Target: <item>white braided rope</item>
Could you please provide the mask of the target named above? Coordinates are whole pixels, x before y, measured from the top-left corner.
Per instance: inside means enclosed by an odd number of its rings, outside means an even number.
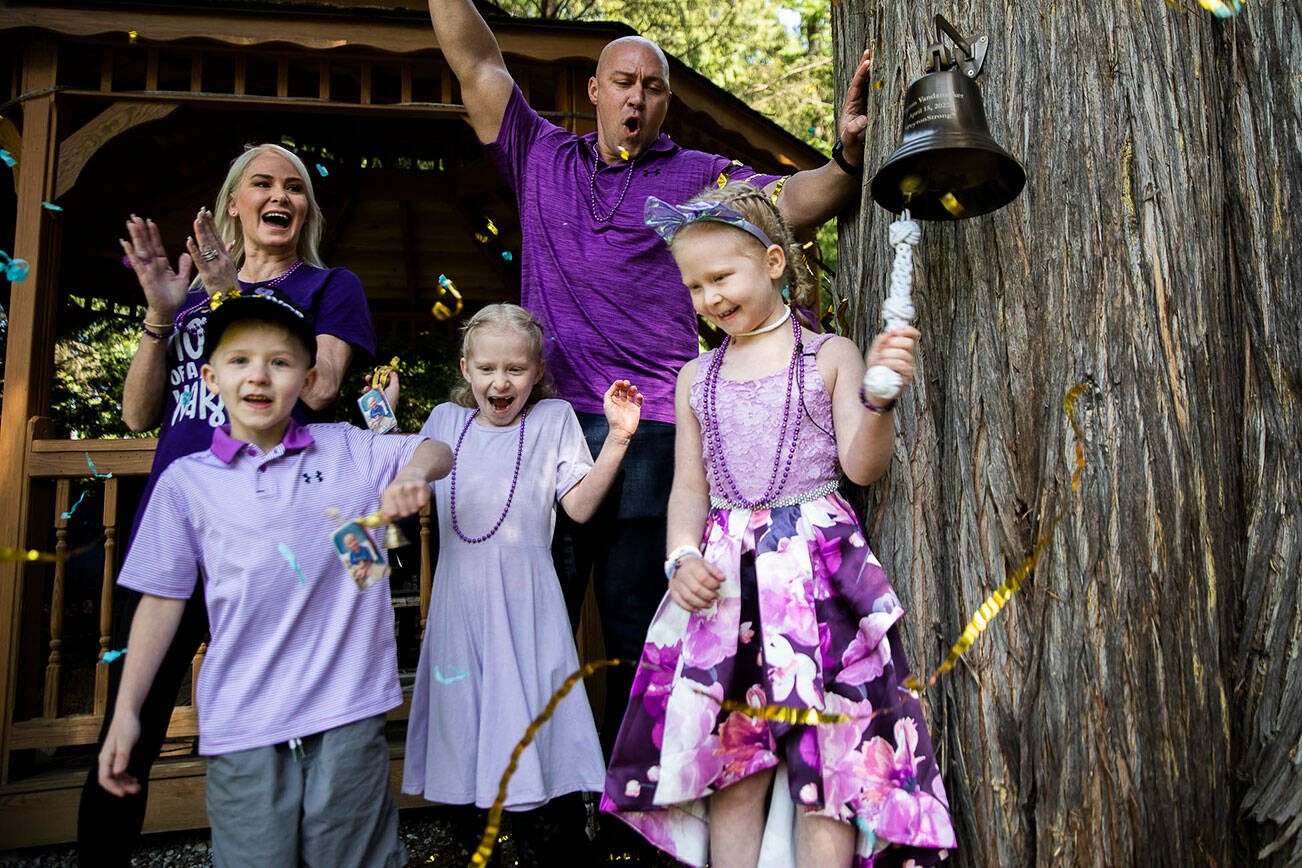
[[[886,330],[911,323],[916,314],[911,301],[913,270],[913,248],[920,240],[920,227],[911,217],[910,213],[906,208],[897,220],[891,224],[889,232],[890,243],[896,249],[892,267],[889,294],[881,307]],[[865,395],[876,403],[887,404],[898,397],[903,387],[903,379],[895,370],[876,364],[865,373],[863,385]]]

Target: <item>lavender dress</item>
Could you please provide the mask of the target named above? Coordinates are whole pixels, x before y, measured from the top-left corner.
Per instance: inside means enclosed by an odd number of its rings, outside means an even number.
[[[558,502],[590,470],[593,460],[571,406],[562,400],[540,400],[527,413],[523,454],[514,498],[502,524],[488,540],[474,545],[461,540],[451,527],[449,476],[434,483],[439,533],[439,553],[408,726],[402,791],[442,803],[492,805],[512,750],[563,680],[580,666],[550,549]],[[579,686],[568,694],[522,755],[509,787],[505,806],[522,811],[569,792],[601,790],[604,771],[600,745],[584,690]],[[470,423],[457,458],[456,500],[458,527],[471,539],[487,534],[502,513],[511,485],[521,427],[492,428]],[[454,446],[472,410],[446,402],[434,408],[421,433]]]
[[[627,821],[654,844],[690,865],[704,865],[708,857],[708,795],[761,770],[779,766],[760,864],[792,865],[795,806],[858,826],[855,867],[936,863],[955,842],[946,797],[918,700],[900,686],[909,673],[895,627],[903,612],[849,505],[834,491],[841,474],[832,430],[831,400],[814,358],[826,335],[808,340],[804,353],[804,415],[789,478],[767,508],[752,510],[726,505],[721,470],[706,441],[704,457],[714,507],[704,530],[705,558],[726,575],[714,605],[691,615],[665,597],[653,621],[607,775],[601,807]],[[788,383],[786,370],[754,381],[718,380],[719,431],[728,466],[744,497],[756,497],[767,487]],[[812,726],[767,721],[720,709],[724,699],[857,716],[849,723]],[[710,354],[700,358],[690,404],[700,419]]]

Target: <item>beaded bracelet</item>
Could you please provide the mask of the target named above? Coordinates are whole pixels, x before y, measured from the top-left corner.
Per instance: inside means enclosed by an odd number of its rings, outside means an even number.
[[[685,557],[692,555],[699,557],[701,556],[700,550],[697,546],[684,545],[677,548],[670,552],[665,562],[665,575],[667,580],[671,579],[678,566],[680,561]]]
[[[155,332],[148,327],[155,324],[144,323],[142,326],[142,331],[144,335],[159,341],[167,341],[169,337],[168,335]]]
[[[892,411],[897,399],[893,399],[882,406],[876,405],[870,401],[866,394],[864,387],[861,386],[859,392],[859,400],[864,407],[871,412],[879,414],[884,414]]]

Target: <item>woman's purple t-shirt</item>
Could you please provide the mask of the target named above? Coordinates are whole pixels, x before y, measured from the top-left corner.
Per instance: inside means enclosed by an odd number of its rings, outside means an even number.
[[[674,422],[674,387],[677,371],[699,353],[695,317],[690,298],[667,246],[642,220],[648,194],[676,204],[685,202],[724,175],[763,186],[776,179],[723,157],[680,147],[663,134],[630,166],[623,162],[608,166],[595,159],[595,133],[580,137],[540,117],[527,103],[517,85],[507,105],[497,140],[484,147],[515,192],[522,228],[522,305],[540,319],[546,334],[544,358],[559,395],[581,412],[601,414],[603,394],[614,379],[632,380],[644,396],[642,419]]]
[[[168,342],[167,392],[153,465],[136,514],[138,524],[157,479],[168,465],[178,457],[205,450],[211,446],[213,430],[227,421],[222,400],[208,391],[199,372],[206,360],[203,354],[203,334],[209,312],[203,287],[191,289],[180,311],[189,311]],[[315,317],[317,334],[328,334],[350,343],[356,353],[374,356],[376,344],[375,332],[363,287],[355,274],[344,268],[320,269],[303,264],[275,287]],[[333,409],[315,412],[300,401],[291,415],[301,424],[333,420]],[[252,289],[269,284],[239,282],[243,289]]]

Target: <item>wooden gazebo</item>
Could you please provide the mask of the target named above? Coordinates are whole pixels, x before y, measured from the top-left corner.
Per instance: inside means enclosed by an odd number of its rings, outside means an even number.
[[[319,170],[316,185],[327,214],[326,260],[360,274],[380,333],[381,348],[450,337],[429,315],[439,273],[453,275],[469,303],[518,297],[519,230],[512,197],[473,139],[454,79],[438,49],[423,0],[0,0],[0,145],[15,157],[13,195],[0,183],[0,247],[30,263],[27,279],[0,289],[8,319],[0,441],[0,546],[69,551],[87,537],[104,541],[85,555],[58,565],[0,562],[0,849],[69,840],[75,835],[76,805],[106,704],[115,579],[123,538],[154,449],[150,439],[74,440],[51,424],[55,340],[94,317],[119,315],[122,329],[135,328],[141,298],[115,242],[129,213],[153,216],[177,250],[198,207],[210,202],[230,160],[245,142],[282,141]],[[621,25],[516,20],[484,7],[514,74],[536,109],[579,133],[594,128],[585,85],[602,45],[629,30]],[[820,164],[823,157],[675,60],[671,74],[676,97],[665,129],[682,144],[734,156],[767,171],[792,171]],[[155,767],[147,831],[204,826],[202,764],[189,745],[197,729],[193,709],[182,696],[169,731],[179,748]],[[426,583],[406,602],[423,617]],[[476,240],[490,218],[499,230],[489,244]],[[91,492],[78,511],[73,504],[80,489]]]

